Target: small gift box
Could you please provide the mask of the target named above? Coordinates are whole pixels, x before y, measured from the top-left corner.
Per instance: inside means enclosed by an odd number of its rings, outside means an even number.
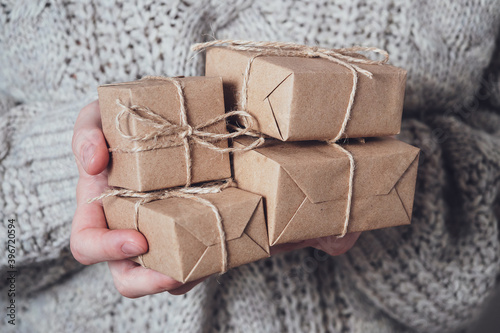
[[[222,82],[219,77],[202,77],[170,78],[154,77],[137,81],[99,86],[98,89],[103,131],[112,153],[108,181],[110,186],[116,186],[138,191],[147,191],[227,178],[231,176],[229,154],[222,149],[227,148],[227,138],[219,136],[227,133],[224,115],[224,108]]]
[[[149,245],[149,251],[135,261],[184,283],[264,258],[270,256],[263,205],[261,196],[234,188],[227,188],[218,193],[192,195],[181,192],[169,192],[171,197],[148,202],[141,198],[131,198],[116,196],[111,196],[103,198],[103,205],[109,229],[137,229],[145,236]]]
[[[356,62],[363,59],[357,54],[346,51],[332,61],[325,58],[334,52],[317,50],[303,46],[304,50],[298,49],[287,52],[286,46],[282,48],[264,47],[257,51],[248,51],[234,50],[224,47],[212,47],[207,49],[206,64],[206,76],[222,76],[227,110],[235,110],[244,109],[257,119],[258,123],[256,130],[283,141],[324,140],[335,138],[339,132],[345,137],[374,137],[394,135],[400,133],[400,128],[406,79],[406,71],[400,68],[383,64],[368,64]],[[351,110],[347,117],[347,126],[343,132],[342,127],[354,88],[355,94]],[[236,47],[248,47],[245,45],[232,45]],[[338,64],[339,59],[347,65]],[[358,78],[355,85],[353,75]],[[246,89],[242,89],[246,80]],[[307,53],[310,49],[311,57]]]
[[[357,142],[339,145],[330,145],[320,142],[282,142],[275,140],[267,140],[265,145],[252,151],[234,155],[234,176],[240,188],[261,195],[265,198],[269,240],[272,245],[344,233],[344,226],[347,232],[354,232],[407,224],[411,221],[413,201],[417,171],[419,149],[392,138],[368,139],[365,143]],[[234,141],[235,147],[243,147],[251,143],[252,139],[240,138]],[[353,171],[352,196],[349,203],[350,175]],[[354,158],[355,168],[351,167],[348,153]]]

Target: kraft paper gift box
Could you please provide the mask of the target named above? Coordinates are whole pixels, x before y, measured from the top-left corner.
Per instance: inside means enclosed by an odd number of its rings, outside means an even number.
[[[142,258],[145,266],[169,276],[180,282],[189,282],[221,271],[221,244],[215,216],[211,208],[194,200],[183,198],[169,198],[144,204],[139,207],[138,228],[148,241],[149,250]],[[258,260],[270,256],[262,198],[258,195],[234,188],[228,188],[219,193],[198,195],[216,206],[223,220],[223,226],[226,236],[228,267],[231,268]],[[138,199],[118,197],[109,197],[102,200],[109,229],[135,229],[135,216],[134,205]]]
[[[127,83],[103,85],[98,88],[99,98],[102,120],[103,132],[110,148],[132,149],[153,144],[154,140],[147,142],[134,142],[123,137],[118,131],[115,124],[117,115],[122,111],[122,107],[117,104],[117,99],[126,106],[138,105],[149,109],[174,124],[180,124],[180,104],[177,90],[172,82],[156,79],[146,79]],[[113,152],[110,165],[108,182],[110,186],[116,186],[138,191],[147,191],[186,185],[186,165],[185,150],[180,139],[170,136],[163,138],[164,142],[180,142],[178,146],[131,153]],[[177,79],[184,87],[188,123],[192,126],[200,125],[224,113],[222,82],[219,77],[187,77]],[[192,183],[223,179],[231,176],[229,158],[228,153],[221,153],[194,143],[191,146],[192,176]],[[122,126],[133,134],[145,134],[152,129],[129,116],[122,118]],[[227,133],[225,120],[203,129],[215,133]],[[227,147],[227,139],[214,144],[223,148]]]
[[[340,130],[346,111],[353,82],[351,70],[325,59],[314,58],[259,56],[253,61],[250,71],[247,96],[248,100],[247,111],[257,119],[259,126],[258,131],[283,141],[326,140],[334,138]],[[400,132],[401,119],[407,71],[390,65],[377,65],[355,64],[373,74],[372,80],[360,74],[353,107],[344,137],[374,137],[394,135]],[[236,51],[221,47],[212,47],[207,50],[206,63],[206,76],[222,76],[227,110],[238,109],[245,70],[249,61],[256,53],[248,51]]]
[[[268,140],[266,145],[254,150],[234,155],[234,174],[238,187],[263,196],[265,201],[270,245],[292,242],[319,237],[341,234],[344,225],[349,179],[349,157],[337,147],[320,142],[280,142],[276,140]],[[363,143],[359,142],[341,145],[354,156],[355,164],[352,204],[347,232],[353,232],[409,224],[411,219],[419,153],[419,149],[392,138],[374,138]],[[234,141],[235,148],[248,145],[251,140],[240,138]]]

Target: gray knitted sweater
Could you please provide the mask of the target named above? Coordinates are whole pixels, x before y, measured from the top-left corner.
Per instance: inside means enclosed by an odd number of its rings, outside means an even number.
[[[215,331],[230,332],[444,332],[463,327],[473,319],[494,287],[499,274],[500,156],[500,44],[499,39],[500,3],[495,1],[463,0],[430,1],[376,0],[231,1],[89,0],[8,0],[0,1],[0,220],[0,239],[5,242],[8,218],[16,218],[17,332],[129,332],[136,331],[193,332]],[[408,82],[401,139],[422,148],[412,226],[363,233],[354,248],[345,255],[333,258],[313,249],[290,252],[232,270],[218,280],[209,279],[184,296],[172,296],[167,293],[132,300],[122,297],[115,289],[105,263],[84,268],[73,259],[69,251],[70,226],[75,207],[75,189],[77,173],[70,146],[73,125],[79,109],[95,97],[98,84],[136,79],[144,75],[198,75],[203,73],[203,57],[190,60],[189,45],[207,38],[207,34],[223,38],[291,41],[333,47],[356,45],[377,46],[390,51],[392,64],[408,69]],[[7,257],[3,253],[0,259],[2,309],[6,298]],[[0,331],[7,332],[13,329],[2,316]]]

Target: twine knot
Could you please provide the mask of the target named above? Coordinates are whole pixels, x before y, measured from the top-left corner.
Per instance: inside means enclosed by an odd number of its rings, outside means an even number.
[[[364,47],[358,46],[346,48],[331,49],[314,46],[310,46],[287,42],[267,42],[236,40],[215,40],[209,42],[193,44],[191,48],[194,51],[201,51],[211,47],[217,46],[240,51],[250,51],[255,53],[249,60],[244,73],[240,104],[243,111],[247,111],[248,95],[248,88],[250,77],[251,67],[255,59],[262,56],[279,56],[290,57],[323,58],[346,68],[352,73],[352,86],[346,111],[345,116],[338,134],[327,142],[331,143],[339,140],[344,135],[347,125],[354,103],[357,87],[359,74],[371,79],[374,75],[369,71],[358,66],[358,64],[379,65],[385,64],[389,59],[389,55],[387,51],[373,47]],[[384,58],[377,60],[369,59],[359,52],[379,54]]]
[[[218,46],[240,51],[250,51],[255,53],[249,60],[246,67],[243,78],[243,84],[240,103],[242,110],[246,111],[248,100],[248,88],[250,77],[251,67],[255,59],[262,56],[277,56],[294,57],[317,58],[325,59],[348,69],[352,75],[352,86],[347,107],[341,127],[336,136],[330,140],[326,140],[327,144],[333,145],[343,152],[348,157],[350,166],[349,177],[349,186],[348,190],[343,231],[339,237],[343,237],[347,233],[352,201],[353,183],[355,165],[353,157],[351,153],[341,146],[336,142],[344,136],[354,103],[357,89],[359,74],[363,75],[372,80],[373,74],[369,71],[358,66],[358,64],[381,65],[388,63],[389,55],[387,51],[373,47],[355,47],[335,49],[321,48],[317,46],[310,46],[286,42],[266,42],[238,40],[215,40],[209,42],[194,44],[191,46],[192,51],[201,51],[210,47]],[[371,60],[359,52],[372,53],[380,55],[384,58],[378,60]]]
[[[261,136],[251,145],[243,148],[224,148],[217,145],[215,143],[247,134],[256,121],[249,113],[242,111],[233,111],[218,116],[202,124],[193,127],[188,121],[183,86],[177,78],[171,78],[156,76],[146,76],[141,80],[150,79],[162,80],[172,82],[176,88],[179,101],[179,125],[171,122],[147,107],[137,105],[127,106],[117,99],[116,104],[122,108],[115,119],[115,127],[122,137],[131,141],[140,143],[139,147],[129,148],[122,148],[118,147],[108,149],[114,153],[135,153],[159,149],[184,146],[186,166],[186,187],[191,186],[192,176],[192,159],[190,146],[192,142],[222,153],[251,150],[263,144],[265,139]],[[245,120],[245,127],[233,127],[233,133],[212,133],[206,128],[219,123],[226,123],[227,119],[237,116]],[[143,133],[131,134],[123,129],[123,123],[127,123],[125,117],[131,117],[148,129]]]
[[[193,136],[193,127],[189,125],[185,126],[186,129],[180,133],[179,137],[183,139],[185,138]]]
[[[109,148],[112,153],[135,153],[179,146],[184,146],[185,150],[186,172],[186,183],[184,187],[148,192],[140,192],[124,189],[112,189],[88,201],[90,203],[107,197],[116,196],[139,199],[134,206],[135,212],[134,227],[139,232],[139,206],[154,201],[174,197],[194,200],[210,208],[215,216],[220,239],[221,251],[221,273],[225,273],[228,268],[228,257],[225,231],[222,222],[222,218],[216,206],[209,201],[198,196],[199,194],[218,193],[226,188],[236,186],[231,178],[221,182],[213,182],[197,187],[191,187],[192,173],[191,141],[213,150],[223,153],[252,150],[264,143],[264,138],[260,135],[251,145],[241,148],[221,148],[213,143],[234,138],[246,134],[254,124],[254,119],[249,113],[242,111],[233,111],[218,116],[202,124],[193,127],[188,121],[183,87],[178,78],[170,78],[158,76],[146,76],[140,80],[151,79],[170,81],[176,88],[179,101],[179,108],[180,124],[174,124],[145,106],[135,105],[128,106],[116,99],[116,104],[122,108],[115,119],[115,127],[122,137],[132,142],[139,142],[140,146],[132,148]],[[227,119],[236,116],[241,117],[248,126],[243,128],[233,126],[233,133],[213,133],[206,130],[206,128],[221,122],[225,124]],[[122,127],[126,117],[131,117],[148,129],[141,134],[129,134]],[[143,256],[139,255],[139,260],[142,266],[147,268],[143,260]]]
[[[218,208],[208,200],[198,196],[202,194],[218,193],[227,188],[236,186],[235,182],[230,178],[225,180],[208,183],[198,187],[182,187],[150,192],[140,192],[124,189],[111,189],[106,191],[97,197],[88,200],[88,204],[109,197],[115,197],[134,198],[138,199],[134,206],[134,226],[136,230],[140,232],[139,223],[139,208],[143,205],[158,200],[173,198],[182,198],[192,200],[202,204],[211,209],[215,217],[217,229],[219,234],[221,250],[221,274],[227,272],[228,268],[228,256],[226,235],[222,221],[223,221]],[[143,267],[148,268],[145,264],[143,259],[143,255],[139,255],[138,260]]]

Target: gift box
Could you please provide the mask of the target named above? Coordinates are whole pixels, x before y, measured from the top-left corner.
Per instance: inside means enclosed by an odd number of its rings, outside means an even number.
[[[320,142],[282,142],[275,140],[268,140],[265,146],[244,153],[234,154],[234,176],[240,188],[263,196],[265,200],[269,239],[271,245],[304,240],[319,237],[341,234],[343,230],[349,183],[350,162],[348,156],[339,147]],[[341,145],[354,156],[355,166],[353,184],[353,193],[347,232],[362,231],[407,224],[411,221],[412,209],[418,163],[419,149],[392,138],[369,138],[365,143],[355,142]],[[235,148],[248,145],[252,139],[239,138],[234,141]]]
[[[346,112],[353,83],[353,73],[345,67],[334,62],[320,58],[311,58],[271,56],[259,56],[251,63],[247,94],[248,100],[247,111],[257,119],[259,127],[254,129],[283,141],[326,140],[334,138],[340,131]],[[375,137],[399,134],[407,71],[390,65],[355,64],[361,68],[367,70],[374,75],[371,79],[359,73],[354,104],[344,135],[351,138],[362,137]],[[250,60],[257,53],[248,51],[237,51],[222,47],[212,47],[207,50],[206,65],[206,76],[222,76],[227,110],[238,109],[241,98],[244,74]]]
[[[183,283],[195,280],[221,271],[221,240],[216,218],[211,208],[196,200],[175,197],[142,204],[138,207],[137,228],[147,239],[149,246],[149,251],[141,257],[144,266],[165,274]],[[270,256],[262,198],[258,195],[234,188],[227,188],[218,193],[197,195],[211,202],[217,209],[221,217],[226,240],[228,269]],[[138,199],[113,196],[102,199],[107,222],[110,229],[136,229],[135,205]],[[137,257],[135,261],[140,261]]]
[[[181,126],[180,103],[179,92],[171,81],[159,79],[145,79],[137,81],[99,86],[98,90],[102,121],[103,132],[112,152],[108,182],[110,186],[116,186],[138,191],[148,191],[185,185],[187,181],[187,172],[191,173],[191,183],[223,179],[231,176],[230,165],[228,153],[224,153],[210,149],[194,141],[186,133],[190,130],[181,128],[176,135],[166,135],[142,141],[132,140],[125,135],[147,136],[160,125],[164,128],[168,123]],[[175,79],[182,85],[188,124],[194,128],[224,114],[222,82],[219,77],[187,77]],[[223,120],[199,130],[217,134],[227,133],[225,121]],[[143,117],[152,121],[148,123],[129,114],[123,114],[125,108],[130,108]],[[190,150],[188,156],[192,165],[189,172],[187,166],[186,148],[183,141],[187,137]],[[217,147],[227,148],[227,139],[212,143]],[[118,130],[118,124],[123,134]]]

